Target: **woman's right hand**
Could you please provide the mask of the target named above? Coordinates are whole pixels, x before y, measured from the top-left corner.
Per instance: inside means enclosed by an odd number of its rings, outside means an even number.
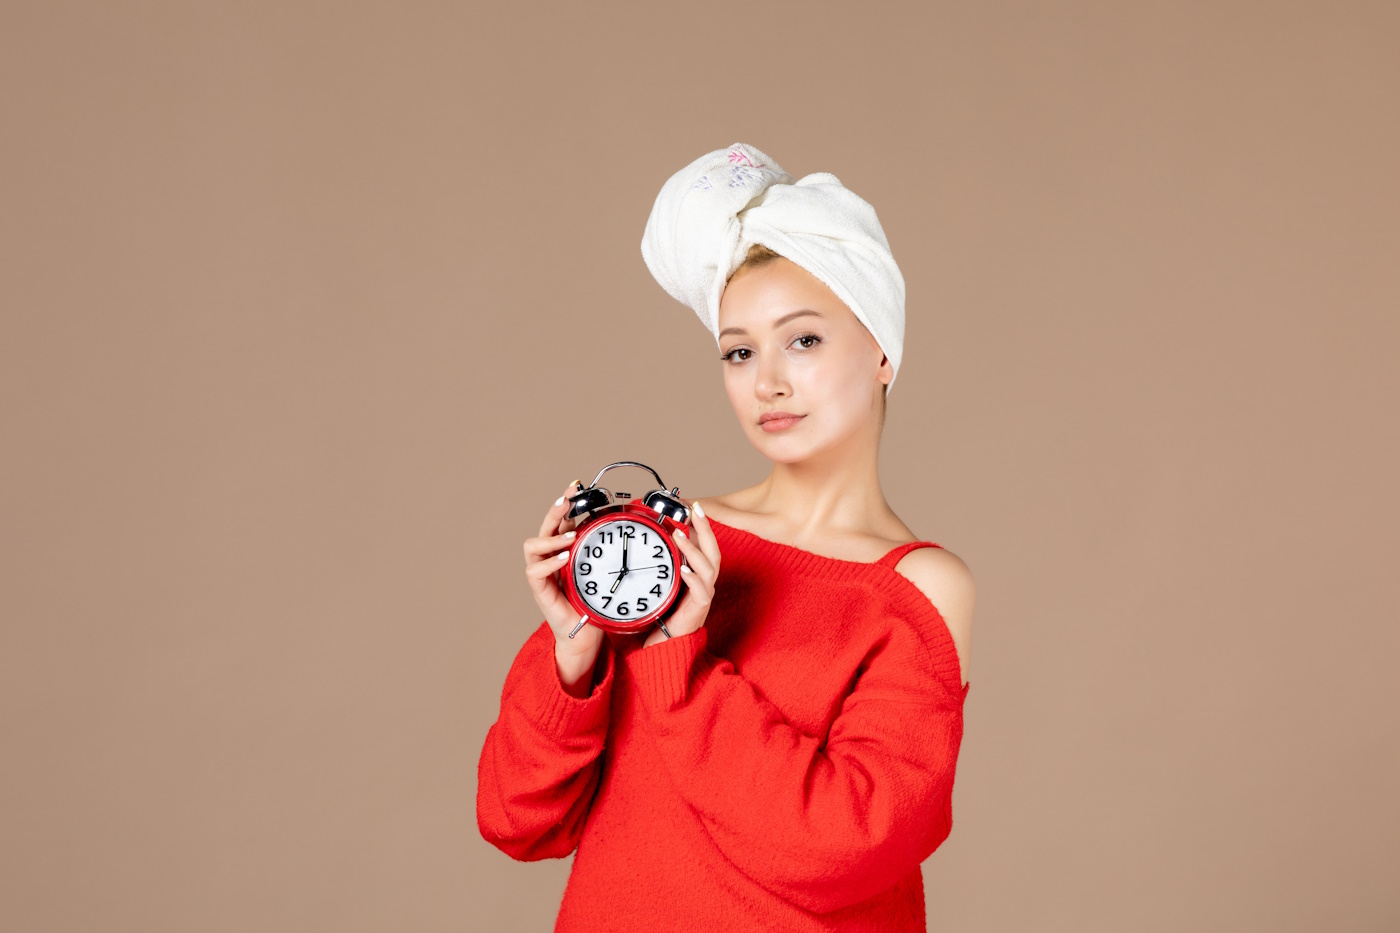
[[[592,672],[604,638],[604,631],[591,624],[585,624],[572,639],[568,636],[582,618],[565,597],[556,574],[565,566],[565,559],[572,544],[576,519],[566,517],[569,496],[577,492],[578,484],[576,480],[567,487],[564,494],[546,513],[537,537],[527,538],[524,543],[526,577],[536,601],[556,637],[555,654],[561,680],[572,695],[585,697],[591,689],[588,677]]]

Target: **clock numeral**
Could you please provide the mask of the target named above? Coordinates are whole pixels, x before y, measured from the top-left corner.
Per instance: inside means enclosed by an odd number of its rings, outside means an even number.
[[[658,559],[664,557],[664,547],[661,545],[655,545],[654,548],[654,552],[653,557]]]
[[[589,595],[595,595],[597,592],[597,585],[596,581],[588,581],[585,586],[585,593]]]
[[[649,538],[648,532],[643,531],[642,536],[642,541],[644,545],[648,542],[648,536]]]
[[[626,600],[619,603],[615,613],[621,616],[627,616],[629,612]]]
[[[589,575],[591,572],[591,563],[587,562],[582,562],[579,566],[580,575],[585,576]]]
[[[646,611],[648,607],[648,600],[644,597],[639,597],[637,600],[637,611],[642,612]]]
[[[663,565],[658,565],[658,579],[669,579],[669,565]]]
[[[660,584],[655,584],[649,592],[659,598],[662,596],[662,592]]]
[[[587,546],[585,549],[585,556],[597,559],[603,557],[603,548],[600,546]]]
[[[604,597],[603,608],[607,608],[613,598],[610,594]]]

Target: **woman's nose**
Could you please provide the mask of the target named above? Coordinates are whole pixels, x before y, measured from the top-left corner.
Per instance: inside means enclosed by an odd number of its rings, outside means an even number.
[[[776,396],[789,394],[789,387],[786,381],[784,362],[780,353],[767,352],[762,354],[759,359],[756,373],[755,392],[760,399],[768,399]]]

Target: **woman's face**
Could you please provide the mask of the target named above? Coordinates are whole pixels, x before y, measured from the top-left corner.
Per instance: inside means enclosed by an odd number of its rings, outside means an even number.
[[[747,437],[764,454],[778,463],[803,460],[866,433],[878,438],[883,386],[891,381],[894,372],[875,339],[844,303],[820,280],[790,260],[782,258],[738,272],[726,285],[719,307],[719,343],[726,390]],[[766,429],[759,420],[766,413],[779,411],[801,416],[785,427]]]

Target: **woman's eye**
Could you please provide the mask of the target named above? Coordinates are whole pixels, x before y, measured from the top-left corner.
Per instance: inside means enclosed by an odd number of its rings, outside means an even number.
[[[754,352],[747,348],[736,348],[721,356],[721,360],[731,363],[736,362],[736,355],[745,354],[737,357],[737,362],[746,362]],[[823,340],[819,336],[812,334],[805,334],[793,339],[793,344],[801,344],[801,349],[808,351]]]

